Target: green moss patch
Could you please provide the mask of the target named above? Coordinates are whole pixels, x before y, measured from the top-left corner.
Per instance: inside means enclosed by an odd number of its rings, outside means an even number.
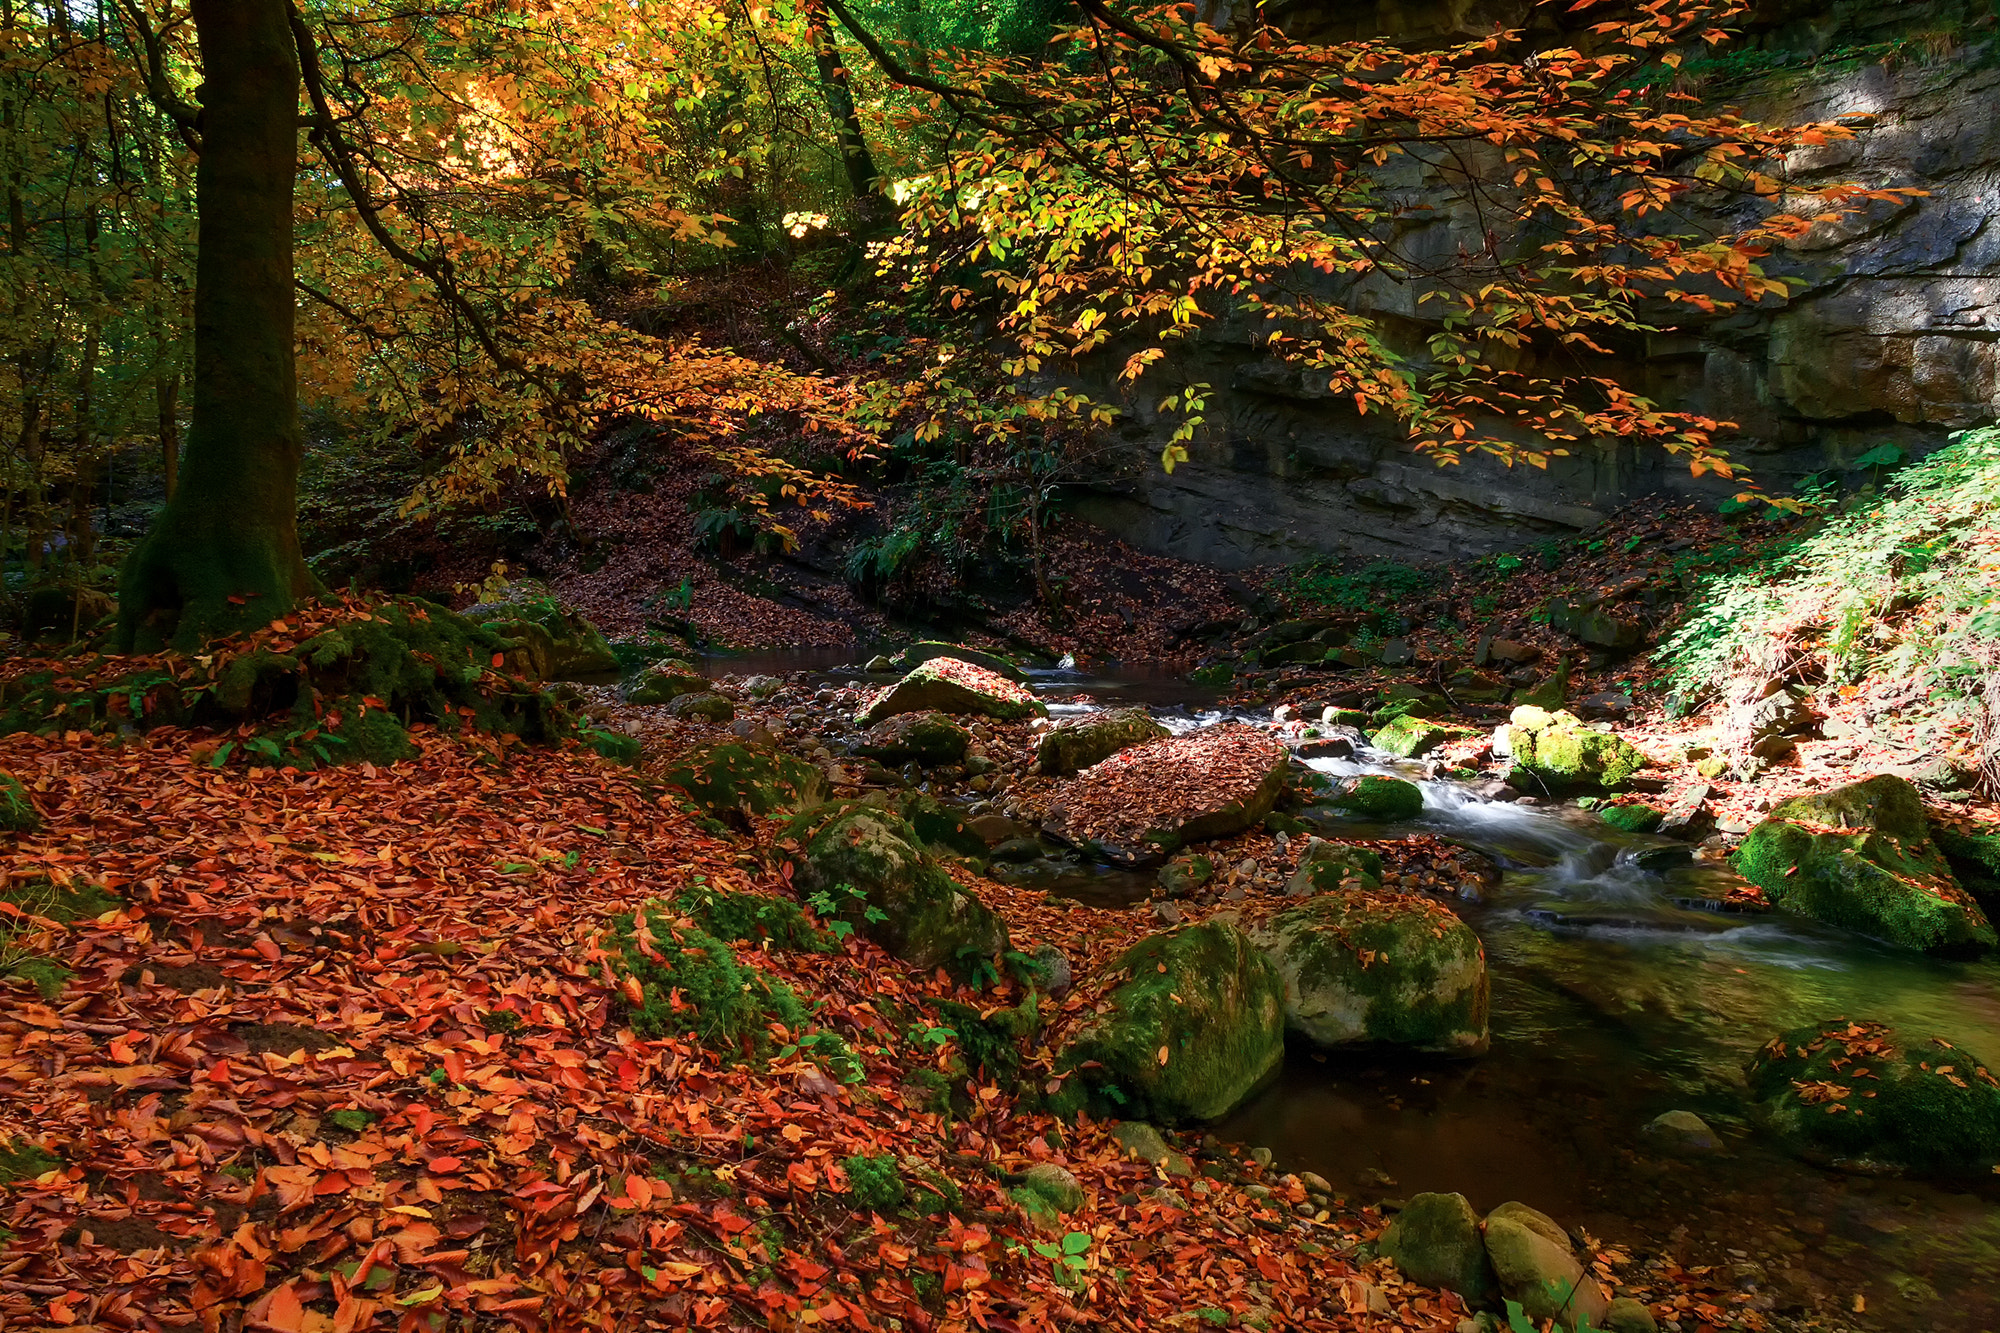
[[[1416,784],[1397,778],[1365,775],[1333,800],[1335,805],[1363,817],[1381,822],[1401,822],[1420,818],[1424,807],[1422,792]]]
[[[1881,1023],[1835,1019],[1786,1032],[1765,1046],[1748,1067],[1749,1087],[1773,1130],[1797,1149],[1818,1157],[1888,1164],[1924,1171],[1986,1174],[2000,1158],[2000,1081],[1975,1057],[1946,1040],[1900,1033]]]
[[[1057,1101],[1059,1111],[1088,1106],[1101,1113],[1167,1123],[1214,1119],[1237,1107],[1281,1062],[1283,1051],[1283,984],[1274,967],[1241,931],[1226,922],[1211,921],[1150,937],[1127,952],[1117,966],[1128,978],[1110,994],[1104,1012],[1090,1021],[1058,1057],[1057,1068],[1068,1075]]]
[[[38,830],[41,824],[40,816],[23,784],[11,774],[0,770],[0,830],[15,832],[32,832]]]
[[[740,962],[731,946],[667,904],[654,903],[612,921],[607,942],[607,982],[617,989],[627,1022],[643,1038],[691,1034],[715,1050],[768,1051],[773,1023],[795,1032],[804,1029],[808,1015],[805,1005],[788,985]],[[637,981],[643,997],[635,1001],[627,988],[628,981]]]
[[[1006,926],[971,889],[961,886],[922,850],[920,835],[900,814],[863,801],[826,805],[797,816],[781,834],[780,845],[792,849],[795,888],[896,955],[923,968],[942,966],[964,979],[988,974],[1009,945]]]
[[[1357,887],[1313,897],[1270,918],[1251,932],[1251,938],[1266,952],[1283,980],[1287,1027],[1318,1046],[1378,1044],[1436,1053],[1472,1055],[1487,1049],[1490,987],[1483,949],[1475,933],[1444,905],[1424,896],[1373,892]]]
[[[1597,813],[1604,822],[1622,831],[1634,833],[1651,833],[1657,831],[1664,819],[1664,812],[1648,805],[1635,803],[1607,806],[1599,809]]]
[[[1781,803],[1746,836],[1731,861],[1779,909],[1929,953],[1967,955],[1987,952],[2000,942],[1979,904],[1954,878],[1948,863],[1931,838],[1919,795],[1905,780],[1887,775]]]
[[[726,941],[761,947],[825,953],[835,948],[835,939],[812,923],[798,904],[792,900],[753,893],[733,892],[702,883],[683,891],[673,902],[674,910],[694,920],[702,930]]]
[[[664,781],[686,792],[700,809],[716,815],[744,812],[758,816],[795,813],[823,801],[828,789],[824,772],[808,762],[778,752],[731,743],[702,747],[685,755],[665,770]]]
[[[1044,775],[1066,776],[1097,763],[1122,750],[1168,737],[1171,733],[1144,709],[1132,708],[1090,714],[1065,720],[1044,733],[1037,744],[1037,770]]]

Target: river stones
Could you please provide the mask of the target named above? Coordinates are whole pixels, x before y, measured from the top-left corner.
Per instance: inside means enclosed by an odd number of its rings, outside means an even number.
[[[619,661],[602,634],[581,614],[564,607],[544,584],[526,579],[510,585],[492,600],[466,608],[465,617],[516,641],[529,672],[543,680],[575,679],[619,670]]]
[[[1448,908],[1427,896],[1366,891],[1357,885],[1347,891],[1315,895],[1252,928],[1251,937],[1272,961],[1283,983],[1287,1029],[1322,1048],[1375,1044],[1429,1053],[1470,1056],[1487,1050],[1490,985],[1483,948],[1475,933]]]
[[[1960,885],[1930,835],[1920,796],[1910,782],[1885,774],[1864,781],[1783,802],[1747,834],[1731,863],[1781,910],[1870,935],[1907,948],[1954,956],[1976,955],[1994,948],[2000,938],[1975,899]]]
[[[927,767],[955,763],[964,758],[972,742],[972,734],[941,711],[900,713],[886,718],[869,729],[860,748],[862,754],[893,766],[913,761]]]
[[[828,793],[825,774],[811,763],[775,751],[729,743],[698,748],[682,756],[662,774],[668,785],[680,788],[699,807],[714,816],[741,811],[756,816],[794,813],[823,801]]]
[[[1653,833],[1659,829],[1665,817],[1663,812],[1654,807],[1641,803],[1633,803],[1602,807],[1596,813],[1606,823],[1619,830],[1634,833]]]
[[[1402,822],[1419,818],[1424,808],[1423,791],[1414,783],[1393,777],[1363,776],[1333,799],[1333,805],[1376,822]]]
[[[1096,852],[1117,865],[1154,866],[1184,845],[1227,836],[1255,826],[1271,812],[1284,790],[1290,759],[1285,744],[1256,728],[1233,722],[1123,750],[1079,773],[1053,792],[1045,832],[1058,840]]]
[[[1100,1112],[1170,1124],[1218,1118],[1238,1106],[1275,1070],[1283,1058],[1284,986],[1275,968],[1242,931],[1226,921],[1212,920],[1148,937],[1125,953],[1116,967],[1129,978],[1109,994],[1104,1010],[1090,1019],[1058,1056],[1057,1069],[1067,1075],[1054,1103],[1059,1111],[1091,1106]]]
[[[1510,1201],[1489,1213],[1485,1222],[1485,1248],[1505,1298],[1520,1303],[1525,1315],[1538,1328],[1545,1320],[1555,1320],[1567,1328],[1602,1328],[1610,1303],[1575,1254],[1569,1238],[1555,1221],[1524,1205]]]
[[[1970,1053],[1941,1038],[1899,1032],[1882,1023],[1834,1019],[1788,1031],[1764,1046],[1748,1067],[1749,1087],[1769,1128],[1797,1151],[1818,1159],[1893,1166],[1933,1172],[1985,1175],[2000,1158],[2000,1081]]]
[[[1393,1261],[1404,1277],[1421,1285],[1452,1290],[1474,1306],[1489,1303],[1497,1290],[1497,1280],[1485,1250],[1480,1218],[1462,1194],[1416,1194],[1383,1234],[1378,1245],[1379,1254]]]
[[[878,694],[856,720],[869,727],[887,717],[903,713],[935,711],[952,714],[982,714],[1004,720],[1046,715],[1047,708],[1025,687],[986,668],[955,658],[941,656],[924,661]]]
[[[1175,858],[1160,868],[1156,879],[1161,892],[1167,898],[1180,898],[1190,896],[1215,877],[1217,868],[1211,858],[1197,854],[1186,854]]]
[[[700,675],[693,665],[683,660],[670,658],[655,663],[647,668],[624,689],[623,696],[627,703],[646,705],[669,703],[681,696],[713,691],[712,682]]]
[[[1065,720],[1044,733],[1037,744],[1037,770],[1046,776],[1068,776],[1128,748],[1170,736],[1170,732],[1142,708],[1130,708],[1089,714]]]
[[[1578,791],[1614,791],[1622,788],[1633,774],[1648,762],[1645,755],[1619,737],[1593,729],[1571,713],[1526,705],[1514,709],[1508,725],[1498,731],[1494,739],[1494,753],[1511,757],[1512,762],[1507,781],[1521,790],[1554,793]]]
[[[1683,1110],[1671,1110],[1660,1115],[1645,1125],[1641,1131],[1646,1137],[1679,1154],[1696,1155],[1718,1152],[1723,1144],[1709,1125],[1696,1114]]]
[[[822,806],[795,817],[785,828],[778,842],[791,849],[794,885],[802,895],[823,895],[835,914],[855,924],[859,931],[898,957],[926,969],[941,966],[961,977],[976,973],[1009,947],[1006,926],[973,892],[959,885],[921,849],[919,833],[900,814],[863,801]]]

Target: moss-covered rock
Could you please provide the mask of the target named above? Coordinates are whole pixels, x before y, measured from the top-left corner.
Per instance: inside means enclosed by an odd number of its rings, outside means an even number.
[[[1313,838],[1300,858],[1286,890],[1288,896],[1299,897],[1361,889],[1379,890],[1382,864],[1379,854],[1365,848]]]
[[[1283,986],[1275,969],[1244,933],[1226,922],[1211,921],[1150,937],[1126,952],[1116,965],[1128,978],[1109,995],[1106,1010],[1089,1021],[1059,1056],[1057,1068],[1068,1074],[1058,1106],[1068,1110],[1087,1103],[1103,1113],[1167,1123],[1215,1119],[1242,1103],[1279,1064],[1283,1053]]]
[[[1515,708],[1501,746],[1511,753],[1512,763],[1508,781],[1519,788],[1555,792],[1618,791],[1647,760],[1645,755],[1619,737],[1592,728],[1567,711],[1550,712],[1534,705]]]
[[[1029,678],[1017,662],[1000,655],[942,641],[918,641],[890,660],[893,666],[909,669],[938,658],[952,658],[978,666],[1019,684],[1026,684]]]
[[[1334,798],[1332,804],[1365,818],[1381,822],[1400,822],[1421,817],[1424,807],[1422,791],[1416,784],[1392,777],[1364,776]]]
[[[1932,838],[1960,884],[1980,902],[1989,915],[2000,908],[2000,836],[1962,832],[1942,827],[1934,827]]]
[[[1832,1019],[1786,1032],[1763,1047],[1748,1067],[1748,1084],[1769,1126],[1792,1147],[1819,1158],[1891,1165],[1932,1172],[1986,1174],[2000,1159],[2000,1082],[1974,1055],[1940,1038],[1901,1033],[1881,1023]]]
[[[897,714],[875,724],[865,736],[861,752],[886,764],[897,765],[913,761],[927,767],[955,763],[964,758],[972,742],[971,733],[942,712],[929,711]]]
[[[1456,738],[1470,734],[1468,729],[1456,725],[1436,722],[1412,712],[1394,718],[1370,736],[1370,744],[1376,748],[1403,758],[1417,758]]]
[[[825,774],[816,766],[783,753],[728,743],[698,748],[682,756],[662,774],[668,784],[682,789],[698,807],[712,815],[742,812],[758,816],[794,814],[824,802],[828,792]]]
[[[0,770],[0,830],[16,832],[32,832],[38,830],[41,824],[40,816],[22,783],[10,773]]]
[[[959,885],[921,849],[919,835],[901,815],[861,801],[824,806],[798,816],[787,827],[779,842],[793,849],[794,885],[801,893],[825,896],[833,911],[894,954],[923,968],[942,966],[962,977],[978,975],[1009,947],[1005,924],[970,890]]]
[[[667,704],[684,695],[711,693],[714,685],[687,661],[669,658],[655,663],[644,670],[625,687],[623,697],[629,703],[641,705]]]
[[[1142,708],[1130,708],[1088,714],[1066,720],[1044,732],[1037,745],[1037,770],[1044,775],[1066,776],[1087,768],[1122,750],[1167,737],[1171,732]]]
[[[494,599],[469,607],[464,614],[466,618],[516,640],[527,656],[526,664],[543,680],[577,679],[619,670],[619,659],[604,636],[581,614],[564,607],[546,586],[530,579],[514,583]]]
[[[1567,1329],[1601,1328],[1610,1303],[1575,1254],[1569,1239],[1553,1221],[1521,1204],[1511,1203],[1501,1205],[1486,1217],[1484,1231],[1487,1254],[1505,1298],[1519,1303],[1535,1328],[1552,1319]]]
[[[986,842],[964,819],[960,810],[942,803],[923,792],[906,792],[896,798],[896,810],[910,826],[921,846],[930,852],[970,859],[984,858],[988,851]]]
[[[1445,906],[1427,897],[1364,891],[1358,885],[1350,891],[1320,894],[1284,910],[1252,929],[1251,938],[1265,951],[1283,980],[1287,1027],[1320,1047],[1375,1044],[1440,1054],[1475,1055],[1487,1049],[1490,987],[1483,949],[1475,933]]]
[[[716,724],[734,720],[735,708],[730,700],[716,693],[704,692],[677,696],[668,705],[669,713],[678,720],[695,720]]]
[[[1664,813],[1656,808],[1642,803],[1631,803],[1603,807],[1596,812],[1604,822],[1622,831],[1636,833],[1652,833],[1659,829],[1664,819]]]
[[[1760,886],[1778,909],[1927,952],[1960,956],[1990,951],[2000,940],[1978,903],[1959,885],[1931,837],[1919,794],[1906,780],[1886,775],[1781,803],[1748,834],[1731,860],[1738,872]]]
[[[1024,687],[990,670],[955,658],[939,657],[923,662],[877,695],[857,720],[866,726],[900,713],[937,711],[952,714],[981,714],[1004,720],[1046,715],[1046,706]]]
[[[1213,879],[1216,873],[1214,861],[1206,855],[1186,854],[1175,858],[1160,868],[1156,878],[1161,892],[1167,898],[1179,898],[1189,896]]]
[[[1422,1193],[1413,1197],[1383,1234],[1378,1245],[1379,1254],[1393,1261],[1405,1277],[1421,1285],[1454,1291],[1475,1307],[1489,1302],[1497,1291],[1497,1281],[1485,1251],[1480,1218],[1462,1194]]]

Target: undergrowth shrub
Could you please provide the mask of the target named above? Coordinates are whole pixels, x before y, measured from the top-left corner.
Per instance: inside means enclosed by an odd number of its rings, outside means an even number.
[[[1888,478],[1879,494],[1863,493],[1801,534],[1772,544],[1737,570],[1709,578],[1684,623],[1662,646],[1670,685],[1687,705],[1756,698],[1771,679],[1837,686],[1869,683],[1885,696],[1877,704],[1926,706],[1971,717],[1989,737],[2000,674],[2000,523],[2000,429],[1963,433],[1944,449]]]
[[[850,1194],[859,1207],[878,1212],[886,1212],[900,1206],[908,1197],[908,1189],[893,1154],[849,1156],[842,1164],[847,1177]]]
[[[1318,557],[1295,564],[1280,574],[1271,589],[1297,607],[1364,613],[1372,625],[1385,628],[1400,615],[1392,609],[1422,598],[1433,590],[1438,582],[1434,573],[1387,561],[1376,561],[1354,570],[1334,557]]]

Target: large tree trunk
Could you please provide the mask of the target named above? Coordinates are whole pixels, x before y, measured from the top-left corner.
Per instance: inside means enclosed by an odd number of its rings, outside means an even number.
[[[170,645],[185,649],[280,616],[317,586],[302,558],[296,527],[296,490],[303,447],[294,380],[293,209],[301,78],[284,0],[193,0],[203,73],[200,156],[196,172],[198,243],[194,305],[192,416],[175,493],[122,571],[119,638],[127,651]]]
[[[804,11],[824,99],[834,123],[837,145],[854,195],[861,201],[864,212],[880,212],[875,199],[880,174],[865,140],[853,96],[850,75],[835,41],[824,0],[807,0]]]

